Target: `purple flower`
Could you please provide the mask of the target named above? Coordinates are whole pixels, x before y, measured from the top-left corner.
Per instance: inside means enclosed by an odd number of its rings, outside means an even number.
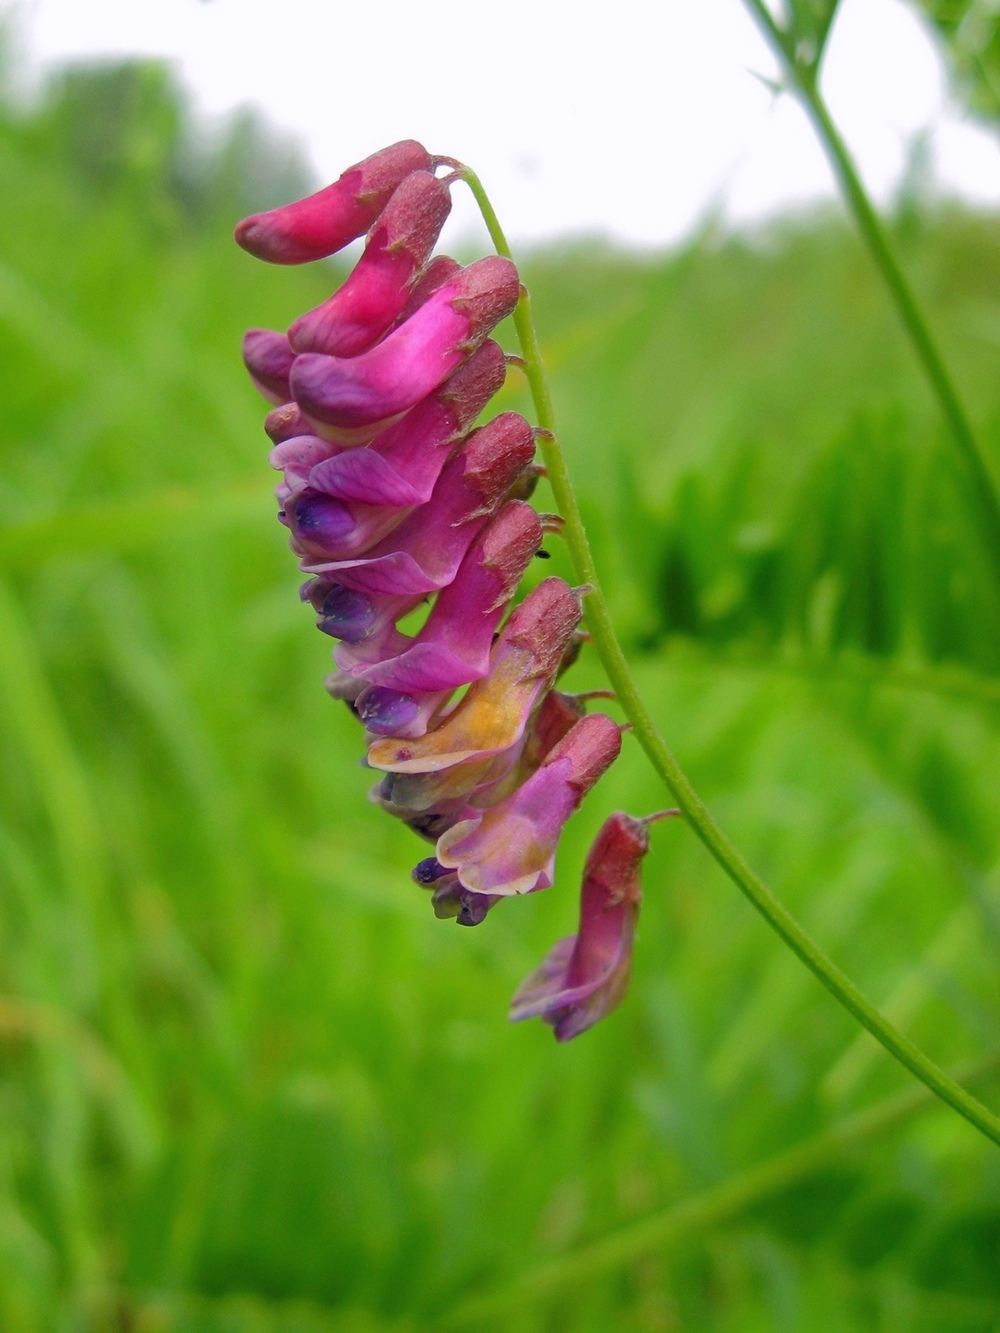
[[[509,618],[493,648],[487,676],[473,684],[460,702],[435,730],[418,739],[403,743],[388,739],[375,741],[368,751],[368,765],[392,774],[435,774],[490,760],[520,744],[535,704],[554,678],[564,651],[581,617],[580,597],[561,579],[554,577],[542,581]],[[454,775],[460,784],[464,776],[458,771]]]
[[[580,923],[577,935],[562,939],[552,948],[540,967],[523,982],[513,997],[509,1010],[512,1022],[539,1015],[554,1028],[556,1038],[562,1042],[580,1034],[621,1003],[628,985],[634,936],[641,895],[639,866],[649,847],[648,824],[658,816],[642,821],[620,812],[612,815],[601,829],[586,861],[581,894]]]
[[[242,247],[257,258],[280,264],[297,264],[323,258],[336,252],[368,230],[400,183],[413,171],[429,171],[433,164],[425,148],[410,140],[397,143],[348,168],[335,183],[306,198],[280,208],[244,219],[236,228],[235,238]]]
[[[301,600],[310,602],[317,614],[317,628],[335,638],[355,642],[370,638],[376,643],[387,637],[389,642],[394,642],[396,621],[410,612],[423,600],[422,596],[397,596],[391,595],[371,596],[317,576],[303,584],[300,592]]]
[[[288,402],[292,396],[289,384],[289,377],[295,356],[285,335],[274,331],[263,329],[252,329],[245,334],[243,342],[243,359],[254,385],[267,401],[277,405],[282,405]]]
[[[336,665],[374,684],[416,694],[453,689],[486,675],[494,633],[530,561],[542,543],[543,531],[536,512],[522,501],[511,501],[484,527],[466,553],[453,582],[442,590],[421,630],[412,638],[400,635],[388,654],[380,644],[377,654],[367,642],[334,650]]]
[[[551,751],[536,772],[506,799],[482,812],[471,809],[439,839],[435,854],[440,865],[456,871],[461,884],[473,892],[503,896],[517,895],[552,886],[555,853],[563,825],[621,751],[621,731],[617,724],[604,714],[596,713],[582,718]]]
[[[498,322],[513,311],[520,293],[516,269],[510,261],[495,255],[473,263],[432,294],[413,314],[371,349],[350,359],[309,352],[295,358],[290,377],[291,393],[318,433],[336,438],[337,432],[347,432],[348,439],[370,438],[383,423],[390,423],[438,387],[485,338]]]
[[[371,347],[401,316],[409,298],[414,280],[426,263],[451,208],[450,189],[428,171],[414,171],[401,182],[371,230],[364,253],[345,283],[322,305],[297,319],[289,328],[289,341],[295,353],[316,352],[341,357],[353,357]]]
[[[501,347],[489,339],[437,390],[410,410],[399,422],[377,435],[367,447],[350,449],[327,443],[325,454],[317,454],[313,470],[305,475],[309,485],[338,499],[363,503],[410,507],[427,502],[458,438],[470,427],[505,380],[506,364]],[[284,466],[284,456],[271,455],[273,466]]]
[[[530,464],[535,446],[533,433],[516,414],[507,414],[474,433],[444,467],[429,503],[411,511],[396,530],[358,557],[337,559],[335,542],[331,539],[329,560],[318,554],[303,563],[303,569],[363,592],[378,594],[427,594],[443,588],[453,580],[467,550],[484,522],[501,502],[524,468]],[[309,545],[318,553],[323,536],[318,533]]]

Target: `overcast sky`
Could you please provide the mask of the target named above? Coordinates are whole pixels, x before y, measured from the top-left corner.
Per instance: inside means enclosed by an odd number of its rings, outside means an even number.
[[[832,194],[831,174],[801,113],[788,97],[776,99],[753,74],[775,75],[775,65],[739,0],[363,0],[64,0],[0,0],[0,12],[18,20],[24,76],[67,59],[142,54],[169,58],[204,113],[215,118],[250,103],[299,140],[323,179],[388,142],[408,136],[473,165],[487,184],[509,233],[521,241],[595,230],[639,244],[665,244],[681,238],[711,208],[740,223]],[[915,135],[927,132],[936,178],[945,189],[982,203],[1000,205],[1000,150],[996,137],[963,122],[946,98],[939,57],[923,26],[900,0],[843,0],[827,58],[824,88],[869,185],[883,201],[897,185]],[[451,231],[467,229],[470,215],[458,207]]]

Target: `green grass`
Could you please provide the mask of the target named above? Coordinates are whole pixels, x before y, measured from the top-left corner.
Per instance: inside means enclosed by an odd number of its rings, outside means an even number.
[[[507,1025],[508,995],[573,918],[585,847],[610,809],[654,810],[664,799],[634,745],[567,828],[555,890],[497,912],[475,932],[437,922],[407,872],[424,847],[368,804],[356,723],[321,690],[330,647],[296,600],[297,573],[273,511],[261,409],[237,359],[246,325],[282,326],[329,289],[331,270],[267,270],[230,243],[237,216],[296,187],[246,129],[213,155],[195,153],[174,93],[149,70],[66,82],[30,115],[0,115],[0,352],[3,368],[0,579],[0,1329],[186,1333],[396,1333],[454,1327],[471,1301],[498,1299],[468,1327],[522,1331],[988,1330],[1000,1324],[1000,1157],[957,1117],[920,1103],[878,1132],[847,1134],[754,1193],[752,1172],[910,1085],[770,936],[682,826],[660,828],[648,864],[634,987],[621,1011],[563,1050],[541,1024]],[[1000,733],[1000,603],[935,406],[858,241],[835,217],[817,216],[739,240],[707,230],[679,253],[639,259],[592,246],[525,258],[564,435],[602,572],[641,684],[672,747],[750,860],[844,967],[943,1065],[988,1055],[997,1043],[1000,901],[996,775]],[[897,239],[992,459],[1000,462],[996,219],[942,210],[896,220]],[[560,1281],[537,1286],[550,1264],[693,1198],[695,1222],[622,1250],[611,1266],[565,1263]],[[587,655],[569,678],[582,689],[602,683]],[[697,1211],[730,1187],[735,1203]],[[526,402],[513,377],[503,407]]]

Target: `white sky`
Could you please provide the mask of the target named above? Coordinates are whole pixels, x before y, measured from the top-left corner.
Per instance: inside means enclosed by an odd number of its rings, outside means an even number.
[[[750,71],[774,77],[776,66],[739,0],[377,0],[45,0],[0,0],[0,14],[16,16],[30,72],[66,59],[136,53],[170,58],[203,113],[216,118],[250,102],[299,139],[322,178],[335,178],[344,166],[401,137],[420,138],[431,150],[467,160],[481,175],[511,236],[522,241],[596,230],[628,242],[663,245],[684,236],[710,208],[734,222],[750,221],[833,194],[831,174],[803,115],[787,96],[776,100]],[[824,89],[866,181],[881,201],[892,195],[915,134],[927,132],[936,179],[943,188],[980,204],[1000,205],[1000,144],[997,137],[962,121],[945,96],[940,60],[922,24],[901,0],[843,0],[826,61]],[[449,225],[452,236],[473,224],[463,204]]]

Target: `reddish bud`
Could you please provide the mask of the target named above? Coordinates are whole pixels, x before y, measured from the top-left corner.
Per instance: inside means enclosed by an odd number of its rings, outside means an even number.
[[[282,207],[246,218],[236,227],[235,238],[244,249],[258,258],[272,263],[295,264],[316,260],[334,253],[367,231],[404,178],[414,171],[429,171],[433,164],[425,149],[417,143],[408,139],[384,149],[345,171],[335,183],[306,198]]]

